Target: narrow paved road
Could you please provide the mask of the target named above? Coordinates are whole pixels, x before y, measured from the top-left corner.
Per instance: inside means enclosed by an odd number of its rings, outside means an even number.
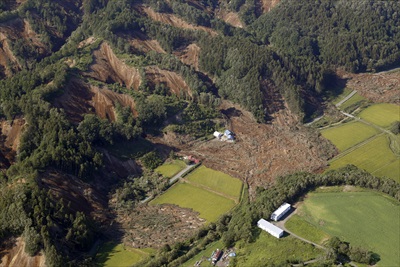
[[[177,180],[181,178],[182,175],[192,168],[193,168],[197,165],[187,165],[183,170],[178,173],[169,180],[169,184],[171,185],[177,181]]]
[[[343,99],[334,106],[338,107],[341,106],[341,105],[353,96],[353,95],[357,93],[356,89],[355,91],[354,89],[350,94]]]

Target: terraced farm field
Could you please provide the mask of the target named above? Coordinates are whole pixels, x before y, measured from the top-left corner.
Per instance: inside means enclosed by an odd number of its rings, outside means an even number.
[[[339,126],[326,129],[321,131],[322,135],[333,143],[341,152],[379,133],[377,129],[364,123],[360,122],[350,122]]]
[[[217,220],[220,216],[228,211],[236,205],[235,201],[202,188],[186,183],[178,183],[172,187],[163,194],[158,197],[149,203],[153,205],[158,204],[165,204],[163,203],[174,204],[186,208],[190,208],[195,211],[199,212],[199,216],[209,222],[213,222]]]
[[[380,135],[369,142],[363,145],[351,152],[330,162],[330,169],[336,169],[344,166],[348,164],[353,164],[360,168],[372,173],[379,170],[383,171],[384,170],[387,176],[399,182],[399,176],[396,174],[399,173],[391,169],[381,169],[387,166],[396,167],[390,165],[398,159],[393,153],[389,146],[390,141],[387,135]]]
[[[240,195],[242,187],[242,182],[238,179],[233,178],[227,174],[208,168],[204,166],[201,166],[191,173],[185,178],[189,181],[196,184],[202,185],[227,195],[231,197],[238,198]]]
[[[183,161],[179,160],[173,160],[175,161],[165,163],[162,165],[156,168],[155,171],[159,173],[168,178],[170,178],[182,170],[186,167],[186,165]]]
[[[381,104],[376,104],[369,107],[363,111],[359,114],[359,117],[365,120],[382,127],[388,127],[389,125],[395,121],[399,121],[400,119],[400,106],[392,104],[383,103]]]
[[[364,191],[358,192],[318,192],[310,193],[305,199],[303,203],[298,209],[297,214],[307,223],[332,236],[337,236],[355,246],[360,246],[368,249],[380,255],[381,260],[376,264],[379,266],[400,266],[400,202],[385,195],[370,191]],[[305,238],[309,237],[306,230],[298,232]],[[310,239],[314,238],[314,233],[310,232]]]

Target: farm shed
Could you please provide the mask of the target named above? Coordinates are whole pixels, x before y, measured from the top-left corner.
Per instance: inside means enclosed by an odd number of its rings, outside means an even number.
[[[217,131],[216,130],[213,134],[216,138],[220,139],[223,135],[223,134]]]
[[[277,238],[279,238],[283,236],[284,231],[278,227],[270,223],[264,219],[260,219],[257,223],[257,226],[263,230],[267,232],[273,236]]]
[[[277,221],[281,218],[290,210],[291,206],[291,205],[287,203],[283,203],[278,209],[273,212],[270,218],[271,218],[271,220]]]

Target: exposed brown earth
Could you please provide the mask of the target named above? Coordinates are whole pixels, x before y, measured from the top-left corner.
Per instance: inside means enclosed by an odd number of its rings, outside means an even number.
[[[166,52],[161,46],[157,40],[153,40],[148,38],[148,37],[143,34],[137,33],[135,33],[131,38],[130,36],[126,39],[130,40],[132,46],[139,51],[146,53],[150,51],[154,51],[156,52],[165,54]]]
[[[147,248],[145,247],[159,248],[168,243],[173,244],[177,242],[186,240],[195,234],[196,230],[200,228],[205,222],[203,219],[198,218],[198,214],[189,209],[181,208],[177,206],[168,204],[164,204],[159,206],[143,205],[138,207],[128,214],[119,216],[118,221],[125,232],[125,235],[123,240],[125,244],[137,248]]]
[[[90,67],[88,72],[85,73],[86,75],[103,82],[110,83],[114,83],[116,82],[129,88],[133,88],[136,90],[138,89],[141,83],[141,76],[139,70],[133,67],[127,65],[115,55],[110,46],[106,43],[102,43],[99,49],[95,50],[93,54],[94,58],[94,62]]]
[[[181,154],[192,154],[202,159],[204,165],[214,169],[219,170],[241,179],[248,184],[251,195],[253,195],[257,186],[269,186],[276,177],[298,171],[308,171],[315,172],[325,168],[329,158],[333,157],[336,152],[333,146],[322,137],[299,124],[296,116],[292,114],[286,106],[273,114],[271,124],[258,124],[249,112],[229,102],[225,101],[221,106],[221,112],[225,114],[227,121],[226,126],[235,133],[237,139],[235,143],[231,143],[215,140],[203,142],[180,143],[174,140],[161,138],[155,141],[173,145],[181,149]]]
[[[238,13],[230,11],[222,10],[220,10],[217,17],[221,18],[223,20],[227,23],[235,27],[241,28],[245,27],[244,26],[238,14]]]
[[[12,121],[8,121],[4,120],[0,121],[1,132],[0,139],[0,169],[4,170],[8,168],[11,164],[15,162],[15,157],[17,153],[19,146],[21,135],[23,133],[23,129],[25,124],[25,120],[21,118],[17,118]]]
[[[182,92],[191,96],[192,94],[191,90],[184,80],[182,76],[174,72],[160,69],[156,65],[151,67],[146,67],[145,71],[146,75],[146,78],[151,86],[155,86],[157,84],[164,84],[170,89],[171,93],[175,94],[179,96]]]
[[[380,103],[382,102],[400,104],[400,70],[393,70],[395,71],[376,73],[369,73],[353,74],[339,71],[339,76],[347,80],[347,87],[354,90],[357,90],[358,93],[373,102]]]
[[[56,107],[64,109],[69,119],[74,122],[80,122],[85,114],[95,114],[103,119],[107,119],[111,121],[115,121],[117,117],[115,106],[117,103],[124,107],[129,106],[134,116],[137,116],[134,99],[128,95],[115,92],[108,89],[86,84],[79,80],[74,79],[69,82],[64,91],[63,95],[55,99],[53,103]]]
[[[194,67],[197,72],[199,69],[199,61],[200,47],[197,45],[193,43],[182,49],[183,50],[175,51],[174,53],[183,63]]]
[[[14,72],[20,70],[21,66],[11,49],[9,44],[15,42],[20,39],[24,39],[27,44],[34,47],[37,52],[42,55],[47,53],[47,48],[41,41],[39,37],[32,29],[27,20],[15,19],[4,23],[0,23],[0,75],[9,76]]]
[[[1,253],[0,254],[1,258],[0,267],[27,266],[44,267],[46,266],[45,261],[45,257],[41,251],[38,255],[32,257],[25,253],[25,243],[21,237],[18,238],[12,238],[3,243],[6,248],[0,248]]]
[[[214,36],[218,34],[216,32],[210,28],[209,28],[202,26],[196,26],[188,23],[182,19],[172,14],[164,13],[160,13],[153,10],[152,8],[143,6],[139,6],[139,9],[143,11],[148,16],[152,19],[178,28],[182,28],[194,30],[201,30],[206,32],[209,33]]]
[[[264,13],[271,11],[281,0],[261,0],[263,12]]]

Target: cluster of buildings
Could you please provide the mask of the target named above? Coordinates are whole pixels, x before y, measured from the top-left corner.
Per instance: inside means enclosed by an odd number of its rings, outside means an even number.
[[[261,229],[267,232],[273,236],[277,238],[279,238],[283,236],[284,232],[282,229],[262,218],[257,222],[257,226]],[[284,203],[276,210],[271,214],[270,219],[274,221],[278,221],[279,220],[289,212],[291,208],[290,204],[286,203]]]
[[[219,140],[224,141],[233,141],[235,140],[235,136],[233,132],[229,130],[225,130],[224,133],[223,133],[216,131],[215,131],[213,135]]]

